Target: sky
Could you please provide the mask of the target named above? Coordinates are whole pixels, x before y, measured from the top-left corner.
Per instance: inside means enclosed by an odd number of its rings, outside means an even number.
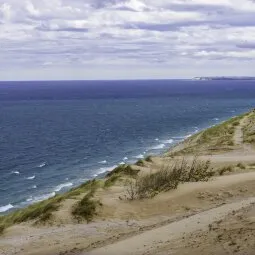
[[[153,79],[190,78],[194,76],[255,76],[255,0],[0,0],[0,80],[35,80],[130,79]]]

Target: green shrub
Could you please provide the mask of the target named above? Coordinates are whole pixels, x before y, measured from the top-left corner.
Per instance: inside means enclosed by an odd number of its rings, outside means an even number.
[[[138,160],[135,164],[135,165],[143,167],[145,164],[144,165],[144,160],[140,160],[142,159]]]
[[[147,156],[145,159],[146,162],[151,162],[152,163],[153,162],[152,157],[153,156]]]
[[[81,219],[85,219],[88,222],[90,222],[96,214],[97,205],[100,203],[96,202],[98,201],[92,200],[94,193],[94,191],[91,191],[83,197],[83,199],[76,204],[73,208],[72,213],[80,222]]]

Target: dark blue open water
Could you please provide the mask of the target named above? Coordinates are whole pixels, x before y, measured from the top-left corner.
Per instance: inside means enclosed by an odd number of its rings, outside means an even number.
[[[249,110],[255,106],[255,81],[182,81],[170,80],[166,81],[84,81],[48,82],[0,82],[0,212],[6,211],[24,206],[68,189],[100,174],[123,162],[132,162],[149,154],[158,154],[193,133],[231,117]]]

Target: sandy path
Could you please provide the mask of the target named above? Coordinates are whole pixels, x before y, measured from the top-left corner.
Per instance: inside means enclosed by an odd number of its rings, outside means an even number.
[[[255,197],[253,197],[242,201],[224,205],[198,214],[174,223],[155,229],[146,232],[141,234],[119,242],[82,254],[85,255],[109,255],[120,254],[124,255],[147,254],[154,254],[157,250],[165,245],[169,245],[172,240],[179,238],[185,234],[188,234],[198,230],[206,230],[210,224],[223,219],[229,214],[233,211],[239,210],[250,205],[255,202]]]

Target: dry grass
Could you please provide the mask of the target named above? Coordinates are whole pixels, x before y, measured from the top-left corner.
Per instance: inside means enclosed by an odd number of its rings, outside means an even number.
[[[244,142],[247,143],[255,145],[255,113],[254,111],[249,115],[248,119],[248,123],[245,126],[243,130],[244,136]]]
[[[134,169],[129,165],[121,165],[117,167],[106,175],[106,178],[112,177],[114,175],[121,175],[132,176],[130,177],[136,176],[139,172],[139,170]]]
[[[228,172],[233,172],[234,171],[234,167],[230,165],[231,166],[225,166],[219,169],[218,172],[220,176],[221,176]]]
[[[176,189],[180,183],[189,182],[208,181],[214,174],[210,167],[210,161],[203,162],[199,160],[196,156],[192,162],[190,163],[184,159],[180,161],[176,161],[173,165],[163,165],[158,172],[145,175],[139,176],[134,180],[129,180],[127,184],[127,199],[131,200],[149,198],[153,197],[159,193],[165,191]]]
[[[248,114],[243,114],[245,115],[238,116],[231,119],[220,124],[207,129],[197,134],[186,140],[184,149],[180,150],[174,154],[176,155],[190,154],[199,153],[199,154],[231,150],[234,145],[234,138],[235,128],[240,124],[240,120]]]

